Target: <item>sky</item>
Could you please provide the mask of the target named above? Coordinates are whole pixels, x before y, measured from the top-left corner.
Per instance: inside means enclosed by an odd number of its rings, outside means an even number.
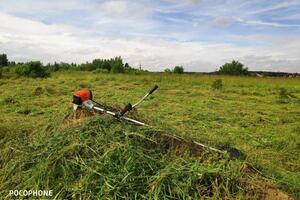
[[[185,71],[208,72],[217,70],[223,63],[235,60],[242,62],[249,70],[270,71],[300,72],[300,0],[142,0],[51,0],[0,0],[0,53],[7,53],[9,60],[22,61],[39,60],[44,63],[53,62],[72,62],[81,63],[98,58],[108,58],[120,56],[132,66],[138,66],[151,71],[159,71],[179,65],[184,66]]]

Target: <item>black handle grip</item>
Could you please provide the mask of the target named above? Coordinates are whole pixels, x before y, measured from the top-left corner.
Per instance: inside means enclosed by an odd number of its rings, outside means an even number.
[[[132,110],[132,106],[130,103],[126,105],[123,110],[120,111],[119,116],[120,118],[122,116],[127,112],[131,110]]]
[[[147,93],[152,94],[158,87],[158,85],[156,85]]]

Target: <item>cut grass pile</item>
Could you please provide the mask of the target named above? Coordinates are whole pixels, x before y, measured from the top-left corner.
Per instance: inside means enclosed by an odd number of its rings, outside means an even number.
[[[168,198],[183,199],[212,198],[238,198],[245,197],[258,198],[263,196],[262,188],[258,185],[259,176],[254,173],[245,161],[231,160],[227,157],[214,154],[203,149],[197,154],[193,154],[190,149],[183,146],[174,145],[170,142],[159,137],[158,133],[151,129],[120,123],[113,119],[105,116],[95,116],[61,131],[56,128],[49,127],[20,152],[13,157],[9,155],[15,149],[10,149],[2,158],[1,166],[2,170],[1,178],[0,195],[5,196],[10,188],[19,189],[39,189],[52,190],[56,198],[109,199],[113,198],[160,199]],[[250,177],[255,181],[249,181]]]

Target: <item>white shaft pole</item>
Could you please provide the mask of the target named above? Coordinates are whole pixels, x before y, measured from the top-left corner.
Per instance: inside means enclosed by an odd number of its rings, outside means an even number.
[[[120,117],[119,119],[123,119],[130,122],[140,125],[145,126],[150,126],[142,122],[126,117],[122,117],[124,116]],[[117,114],[113,112],[105,110],[105,109],[99,107],[93,106],[93,110],[94,108],[95,110],[109,114],[113,116],[117,116]]]

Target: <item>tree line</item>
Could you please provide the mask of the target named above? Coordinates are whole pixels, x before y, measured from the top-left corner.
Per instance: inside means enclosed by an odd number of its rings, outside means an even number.
[[[220,66],[218,70],[214,73],[216,74],[225,75],[249,75],[249,73],[248,68],[244,67],[244,66],[241,62],[234,60],[231,62],[223,64],[225,65]],[[172,70],[168,68],[163,71],[167,73],[172,73],[183,74],[184,72],[184,68],[181,66],[177,66]]]
[[[53,64],[49,63],[45,65],[39,61],[32,61],[24,63],[21,62],[9,61],[6,54],[0,54],[0,78],[2,75],[2,71],[7,71],[14,72],[18,75],[22,76],[35,77],[47,77],[52,72],[62,70],[69,70],[88,71],[110,73],[134,73],[147,72],[144,70],[132,67],[127,63],[123,63],[121,56],[109,59],[95,59],[91,62],[82,63],[82,64],[59,62],[61,63],[54,62]],[[232,62],[226,63],[218,68],[215,74],[230,75],[248,75],[249,73],[248,68],[244,67],[244,65],[238,61],[233,60]],[[163,71],[169,73],[184,74],[184,66],[175,66],[172,70],[168,68]]]
[[[122,57],[117,57],[109,59],[95,59],[91,62],[82,63],[82,64],[60,62],[60,63],[55,62],[53,63],[48,63],[47,65],[43,65],[43,63],[39,61],[21,62],[16,63],[15,61],[8,61],[6,54],[0,54],[0,74],[3,70],[13,72],[20,76],[37,77],[47,77],[52,72],[63,70],[67,70],[90,71],[96,72],[115,73],[135,73],[146,72],[146,70],[136,68],[132,67],[127,63],[123,63]]]
[[[173,70],[172,70],[168,68],[164,70],[164,72],[169,73],[183,74],[184,72],[184,67],[182,66],[175,66]]]

